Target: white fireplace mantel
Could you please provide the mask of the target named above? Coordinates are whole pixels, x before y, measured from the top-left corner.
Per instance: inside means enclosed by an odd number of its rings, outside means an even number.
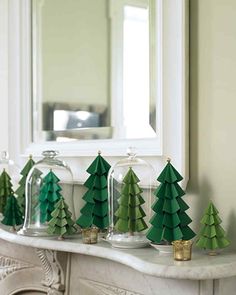
[[[35,273],[40,273],[39,268],[41,269],[41,276],[45,277],[43,281],[39,280],[35,285],[37,287],[29,289],[25,287],[21,290],[33,290],[31,294],[42,294],[34,293],[36,289],[44,294],[66,294],[70,295],[79,294],[83,295],[104,294],[114,295],[118,294],[131,295],[158,295],[155,290],[159,287],[163,295],[178,294],[207,295],[211,294],[215,295],[234,294],[236,271],[236,253],[224,251],[220,255],[212,256],[199,252],[193,252],[192,260],[184,262],[174,261],[172,256],[161,256],[157,250],[149,248],[122,250],[113,248],[103,240],[94,245],[83,244],[79,235],[72,239],[60,241],[55,238],[42,238],[22,236],[9,231],[4,225],[0,227],[0,257],[6,257],[2,266],[3,270],[5,265],[10,266],[5,261],[13,260],[13,265],[17,265],[19,269],[14,274],[22,276],[24,267],[27,278]],[[0,290],[4,285],[4,280],[0,280]],[[39,259],[38,264],[33,263],[35,258]],[[43,284],[40,290],[39,284]],[[16,252],[16,256],[11,254]],[[8,294],[18,294],[13,292]]]

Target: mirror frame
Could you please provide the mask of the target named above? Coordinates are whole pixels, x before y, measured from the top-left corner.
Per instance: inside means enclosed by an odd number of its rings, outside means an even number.
[[[104,140],[88,140],[64,143],[50,142],[32,143],[31,116],[34,116],[31,100],[32,95],[31,78],[31,0],[16,1],[8,0],[8,102],[9,108],[8,129],[10,138],[9,151],[11,155],[19,163],[23,157],[29,154],[40,156],[42,151],[49,148],[59,150],[62,157],[65,157],[82,166],[97,154],[98,149],[102,150],[104,156],[110,157],[113,162],[120,156],[124,156],[128,147],[135,146],[139,155],[146,158],[158,172],[163,165],[167,156],[172,158],[173,163],[184,177],[186,183],[188,179],[189,136],[188,105],[188,80],[189,76],[188,61],[189,0],[155,0],[156,26],[156,42],[155,71],[156,81],[157,135],[157,139],[117,140],[110,139]],[[84,175],[75,179],[84,179]],[[81,160],[82,156],[86,161]]]

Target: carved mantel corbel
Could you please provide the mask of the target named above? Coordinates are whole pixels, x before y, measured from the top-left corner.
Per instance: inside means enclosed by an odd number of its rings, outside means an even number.
[[[43,286],[44,286],[48,287],[47,294],[50,295],[63,295],[65,290],[64,279],[64,275],[63,270],[57,258],[57,251],[42,249],[36,249],[36,252],[41,262],[44,273],[44,278],[42,282]]]

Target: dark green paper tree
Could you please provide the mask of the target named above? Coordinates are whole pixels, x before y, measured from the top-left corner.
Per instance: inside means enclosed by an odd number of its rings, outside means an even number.
[[[212,202],[210,202],[204,213],[204,215],[201,220],[202,227],[199,238],[196,243],[196,245],[200,248],[214,250],[212,251],[219,249],[227,247],[230,243],[228,239],[226,238],[226,234],[224,230],[220,225],[222,221],[218,215],[218,211]]]
[[[26,179],[30,170],[33,166],[35,163],[32,158],[32,156],[30,156],[29,159],[24,167],[21,172],[22,177],[19,182],[19,186],[15,192],[15,193],[17,196],[17,200],[23,215],[24,217],[25,211],[25,189]]]
[[[108,215],[108,201],[107,180],[107,176],[110,166],[108,162],[101,156],[99,151],[98,155],[92,163],[88,168],[87,171],[90,175],[84,184],[85,187],[88,188],[87,192],[84,194],[83,199],[86,203],[80,211],[81,215],[76,222],[81,228],[87,228],[93,225],[100,229],[104,229],[108,227],[109,222]]]
[[[0,212],[3,213],[4,213],[5,207],[7,202],[7,198],[14,193],[12,188],[13,186],[11,182],[11,178],[8,174],[5,169],[4,169],[1,175],[0,176]]]
[[[9,197],[8,195],[7,202],[5,208],[4,214],[4,218],[2,221],[3,224],[6,225],[12,226],[15,231],[15,226],[23,224],[23,219],[21,210],[17,201],[17,200],[13,194],[12,193]]]
[[[156,243],[167,242],[171,243],[172,241],[179,240],[189,240],[193,238],[195,234],[188,225],[193,221],[190,218],[185,212],[189,207],[183,200],[182,197],[186,194],[178,184],[183,178],[171,164],[169,159],[167,164],[157,179],[161,183],[157,189],[154,194],[158,198],[152,206],[152,209],[155,213],[150,220],[151,226],[146,235],[149,240]]]
[[[54,234],[59,236],[59,239],[63,239],[64,235],[70,235],[76,232],[75,223],[71,218],[72,214],[69,210],[68,206],[62,197],[61,197],[59,201],[56,203],[54,211],[51,214],[51,219],[48,224],[48,228],[47,232],[50,234]]]
[[[39,205],[40,213],[40,222],[43,223],[50,221],[51,217],[51,214],[55,207],[55,205],[59,200],[61,198],[61,194],[60,192],[62,189],[58,183],[60,180],[54,173],[51,169],[50,172],[44,177],[43,182],[43,183],[40,189],[39,202],[38,207]]]
[[[128,171],[123,180],[123,186],[121,190],[121,194],[119,200],[118,199],[119,206],[115,214],[117,218],[115,225],[115,229],[123,233],[129,232],[131,236],[135,232],[140,232],[146,229],[147,225],[144,220],[144,218],[146,215],[142,207],[145,202],[141,195],[142,191],[138,184],[139,180],[137,176],[134,172],[131,166]]]

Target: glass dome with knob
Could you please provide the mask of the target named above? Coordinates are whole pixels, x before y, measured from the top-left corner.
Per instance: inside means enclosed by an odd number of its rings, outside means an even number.
[[[109,218],[110,222],[109,229],[106,240],[114,247],[125,248],[137,248],[144,247],[150,243],[146,238],[145,234],[149,226],[149,222],[152,212],[151,207],[153,200],[153,188],[152,186],[155,180],[155,175],[153,167],[142,159],[136,157],[135,148],[128,148],[128,157],[117,162],[110,170],[108,176],[109,209]]]
[[[45,157],[35,164],[30,171],[27,177],[26,184],[26,207],[24,224],[22,229],[17,233],[32,236],[48,236],[47,230],[48,226],[48,222],[51,218],[51,213],[54,209],[55,205],[62,196],[68,205],[74,219],[73,190],[73,176],[71,170],[67,164],[57,158],[58,152],[54,151],[45,151],[41,154]]]

